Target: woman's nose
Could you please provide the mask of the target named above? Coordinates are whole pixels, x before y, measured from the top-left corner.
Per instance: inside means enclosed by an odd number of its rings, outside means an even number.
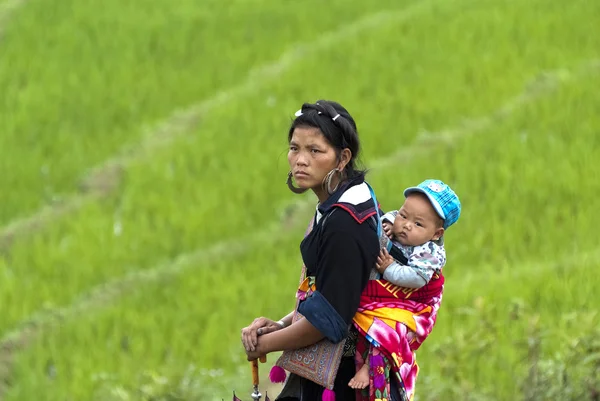
[[[296,159],[296,165],[300,165],[305,166],[307,165],[307,160],[306,156],[302,154],[298,154],[297,158]]]

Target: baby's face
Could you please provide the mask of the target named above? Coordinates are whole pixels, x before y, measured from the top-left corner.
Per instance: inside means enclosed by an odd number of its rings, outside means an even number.
[[[416,246],[421,245],[431,240],[437,240],[442,236],[444,231],[442,219],[438,216],[428,199],[424,194],[415,193],[409,195],[400,209],[395,219],[392,230],[395,240],[404,245],[411,246]]]

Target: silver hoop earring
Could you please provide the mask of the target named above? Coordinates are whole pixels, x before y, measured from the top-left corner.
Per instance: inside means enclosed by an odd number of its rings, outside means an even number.
[[[293,174],[291,170],[288,174],[287,180],[286,182],[288,187],[292,192],[297,194],[301,194],[307,191],[307,189],[299,188],[294,186],[292,182],[292,180]]]
[[[333,169],[325,176],[324,181],[324,185],[326,190],[329,195],[332,195],[338,189],[343,177],[343,175],[342,171],[336,168],[334,169]],[[331,189],[331,181],[333,177],[336,172],[338,173],[338,181],[333,189]]]

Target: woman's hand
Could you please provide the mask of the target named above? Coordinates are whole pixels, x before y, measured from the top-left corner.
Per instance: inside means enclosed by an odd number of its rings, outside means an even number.
[[[252,361],[260,358],[263,355],[260,355],[258,351],[250,351],[246,350],[247,358],[248,361]]]
[[[255,353],[258,342],[258,336],[273,332],[282,329],[282,326],[278,323],[270,319],[263,317],[259,317],[252,322],[252,324],[242,329],[241,334],[241,339],[245,349],[250,359],[250,353]]]

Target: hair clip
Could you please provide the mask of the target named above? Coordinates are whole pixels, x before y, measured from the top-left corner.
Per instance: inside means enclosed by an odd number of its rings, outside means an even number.
[[[294,115],[297,117],[301,116],[303,115],[302,110],[301,108],[300,110],[296,111]],[[333,121],[337,121],[335,120],[340,117],[340,114],[335,114],[337,115],[332,118]],[[320,116],[322,113],[323,112],[317,111],[317,112]]]

